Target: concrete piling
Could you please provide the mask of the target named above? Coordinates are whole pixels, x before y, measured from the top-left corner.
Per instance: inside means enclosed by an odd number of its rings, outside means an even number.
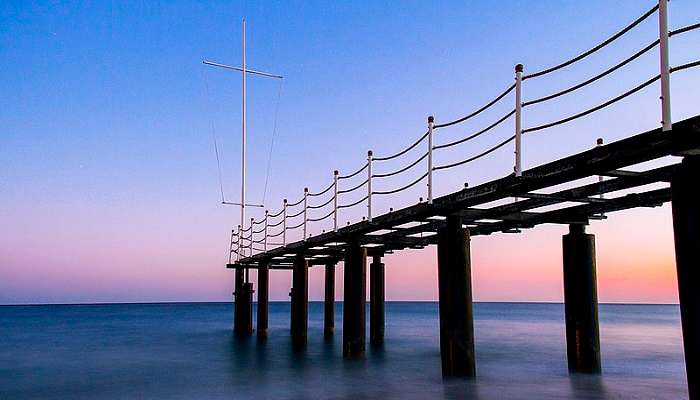
[[[345,252],[344,269],[344,294],[343,317],[343,356],[347,358],[361,357],[365,352],[365,346],[366,336],[365,329],[366,325],[365,320],[366,272],[366,264],[367,250],[356,242],[350,242]]]
[[[457,216],[447,216],[446,225],[438,231],[438,276],[439,298],[440,332],[440,345],[443,376],[474,377],[476,372],[474,341],[470,249],[470,237],[468,229],[462,228],[461,218]]]
[[[370,265],[370,345],[380,345],[384,342],[385,319],[385,266],[381,261],[381,255],[374,255],[372,263]]]
[[[594,235],[585,233],[585,226],[580,224],[571,224],[569,228],[569,233],[563,236],[563,267],[567,353],[568,368],[570,372],[579,373],[601,373],[598,308],[596,281],[595,240]]]

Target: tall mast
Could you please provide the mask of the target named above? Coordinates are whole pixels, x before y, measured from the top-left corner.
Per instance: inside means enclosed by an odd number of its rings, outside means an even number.
[[[240,224],[245,230],[245,210],[246,200],[245,196],[246,188],[246,132],[247,127],[246,102],[246,33],[246,21],[243,17],[242,26],[242,104],[242,157],[241,180],[241,193],[240,216]],[[252,238],[252,226],[251,228],[251,240]]]

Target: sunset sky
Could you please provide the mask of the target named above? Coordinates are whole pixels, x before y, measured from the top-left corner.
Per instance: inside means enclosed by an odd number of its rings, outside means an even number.
[[[467,114],[490,100],[513,82],[513,65],[523,62],[526,73],[555,65],[601,42],[650,8],[654,0],[595,1],[407,2],[403,3],[355,2],[222,2],[206,5],[188,1],[72,2],[32,2],[9,0],[0,5],[0,304],[169,301],[230,301],[233,273],[225,269],[230,231],[238,221],[238,209],[221,205],[212,135],[219,141],[226,201],[239,201],[240,167],[241,80],[239,74],[202,66],[203,58],[238,66],[241,59],[241,18],[248,18],[248,67],[285,75],[281,90],[278,81],[249,77],[249,202],[264,202],[271,211],[277,211],[285,197],[296,201],[306,185],[316,191],[330,183],[334,168],[346,174],[361,166],[369,149],[382,156],[398,151],[424,133],[428,114],[443,122]],[[624,211],[592,223],[588,232],[596,234],[599,299],[604,302],[677,303],[671,212],[669,204],[659,208]],[[518,235],[500,234],[472,238],[473,288],[476,301],[562,301],[561,237],[567,226],[541,226]],[[580,120],[523,137],[524,169],[593,147],[598,136],[609,142],[660,126],[659,87],[657,83],[611,107]],[[523,123],[526,127],[558,119],[603,102],[658,74],[658,51],[654,50],[612,75],[556,101],[524,109]],[[659,37],[655,15],[615,43],[572,67],[523,83],[523,97],[527,100],[579,83],[629,56]],[[437,291],[435,248],[404,251],[387,257],[387,300],[436,300]],[[437,196],[506,175],[512,171],[512,146],[506,146],[483,160],[435,175]],[[700,68],[672,75],[672,111],[675,122],[700,113]],[[438,144],[463,137],[487,125],[514,106],[511,96],[472,122],[435,134]],[[514,133],[511,120],[489,134],[451,153],[435,155],[437,165],[478,153]],[[700,31],[671,38],[671,66],[700,59]],[[676,0],[669,3],[670,30],[697,22],[700,1]],[[417,202],[426,190],[421,185],[398,196],[376,201],[376,215]],[[287,300],[291,277],[288,271],[271,273],[271,300]],[[316,267],[310,273],[310,300],[323,299],[323,269]],[[342,223],[359,221],[363,210],[358,206],[342,216]],[[266,172],[277,108],[277,126],[266,191]],[[338,269],[336,297],[342,300],[342,269]],[[312,234],[329,226],[312,226]]]

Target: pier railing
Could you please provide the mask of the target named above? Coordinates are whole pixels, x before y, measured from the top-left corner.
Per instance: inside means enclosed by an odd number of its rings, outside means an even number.
[[[700,28],[700,22],[672,30],[668,29],[667,0],[661,0],[657,4],[619,31],[594,47],[574,57],[549,68],[527,74],[522,63],[515,66],[514,82],[490,101],[469,114],[446,122],[436,123],[433,116],[428,117],[427,128],[413,143],[396,153],[384,156],[377,156],[369,149],[365,163],[354,171],[344,174],[334,171],[329,185],[318,191],[311,191],[306,187],[300,199],[293,202],[284,199],[280,210],[273,213],[266,210],[263,218],[259,220],[251,219],[248,227],[238,226],[231,234],[229,263],[234,256],[236,260],[277,247],[286,246],[289,231],[300,232],[304,241],[310,236],[310,226],[333,219],[332,230],[337,231],[339,224],[339,215],[356,206],[364,205],[367,209],[363,220],[373,221],[373,199],[377,196],[391,196],[425,182],[425,201],[432,204],[435,173],[467,164],[487,156],[512,143],[514,149],[513,174],[518,178],[522,172],[522,136],[562,125],[597,112],[630,96],[659,81],[661,106],[661,123],[664,131],[671,129],[671,115],[670,74],[700,66],[700,60],[670,67],[668,39]],[[657,47],[659,48],[659,73],[595,106],[562,118],[537,125],[522,127],[523,113],[532,107],[561,98],[616,72]],[[539,79],[577,63],[619,39],[653,15],[658,15],[659,37],[614,65],[583,81],[561,90],[536,98],[523,100],[524,89]],[[446,152],[490,132],[512,118],[515,126],[513,134],[493,145],[465,158],[449,163],[434,166],[434,152]],[[456,140],[436,144],[436,135],[441,129],[462,124],[505,100],[512,96],[514,107],[484,127]],[[376,180],[381,180],[384,185],[394,177],[418,170],[417,176],[406,184],[399,184],[388,190],[376,190],[373,185]],[[377,172],[375,167],[394,160],[407,158],[407,154],[421,145],[423,149],[417,157],[409,158],[401,167],[389,172]]]

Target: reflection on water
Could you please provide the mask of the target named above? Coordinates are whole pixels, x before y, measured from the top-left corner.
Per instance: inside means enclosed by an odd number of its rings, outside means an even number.
[[[563,306],[559,304],[482,303],[475,305],[476,321],[477,380],[442,379],[440,371],[437,304],[433,303],[387,303],[386,341],[383,347],[368,347],[364,360],[342,360],[342,304],[336,311],[336,336],[324,340],[322,303],[309,304],[309,342],[306,352],[292,352],[289,334],[289,303],[271,303],[269,338],[265,341],[235,338],[231,333],[231,304],[176,304],[0,307],[0,399],[114,399],[137,398],[201,399],[420,399],[435,398],[458,399],[597,399],[644,398],[670,399],[687,398],[678,306],[602,305],[600,309],[603,376],[569,376],[566,369]]]

